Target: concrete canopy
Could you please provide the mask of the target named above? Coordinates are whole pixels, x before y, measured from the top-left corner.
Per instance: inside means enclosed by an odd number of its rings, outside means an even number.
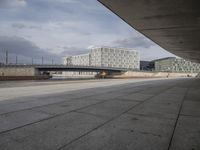
[[[174,54],[183,58],[191,60],[191,61],[200,62],[200,0],[99,0],[100,2],[134,28],[159,45],[163,48]]]

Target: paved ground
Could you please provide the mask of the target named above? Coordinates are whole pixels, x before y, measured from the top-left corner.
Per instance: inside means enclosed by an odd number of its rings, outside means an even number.
[[[0,150],[169,150],[200,150],[200,79],[175,79],[146,81],[141,79],[139,83],[134,80],[107,80],[62,84],[58,83],[54,84],[41,84],[41,86],[28,84],[13,87],[11,82],[6,87],[0,86]]]

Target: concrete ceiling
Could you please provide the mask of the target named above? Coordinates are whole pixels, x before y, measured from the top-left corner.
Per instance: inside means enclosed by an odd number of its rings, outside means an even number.
[[[183,58],[191,60],[191,61],[200,62],[200,0],[99,0],[100,2],[134,28],[159,45],[163,48],[174,54]]]

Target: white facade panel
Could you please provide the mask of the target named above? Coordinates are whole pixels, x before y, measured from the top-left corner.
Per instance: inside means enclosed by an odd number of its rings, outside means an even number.
[[[200,72],[200,64],[198,63],[194,63],[183,59],[177,58],[166,58],[164,59],[160,59],[155,61],[155,70],[157,71],[161,71],[178,72],[188,72],[193,73]]]
[[[97,48],[92,48],[89,54],[81,55],[66,57],[65,60],[64,64],[71,65],[92,66],[105,67],[121,68],[134,69],[139,69],[140,64],[139,63],[139,54],[138,52],[131,49],[118,48],[101,47]]]
[[[91,66],[96,66],[109,67],[120,68],[135,69],[139,69],[139,56],[138,52],[134,51],[135,50],[131,50],[120,48],[112,48],[105,47],[101,48],[93,48],[91,51]]]
[[[90,66],[90,62],[89,64],[90,60],[90,54],[85,54],[81,55],[73,56],[65,57],[64,62],[65,65],[74,65],[81,66],[79,65],[84,66]]]

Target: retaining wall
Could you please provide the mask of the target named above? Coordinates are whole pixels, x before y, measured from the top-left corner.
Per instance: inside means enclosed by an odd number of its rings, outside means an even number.
[[[174,77],[196,77],[198,73],[175,73],[159,72],[147,72],[127,71],[127,72],[120,74],[114,74],[110,76],[107,77],[118,78],[159,78]]]
[[[35,76],[39,75],[39,71],[33,67],[27,66],[25,66],[21,67],[23,66],[18,67],[14,66],[16,67],[8,66],[0,66],[0,76]]]

